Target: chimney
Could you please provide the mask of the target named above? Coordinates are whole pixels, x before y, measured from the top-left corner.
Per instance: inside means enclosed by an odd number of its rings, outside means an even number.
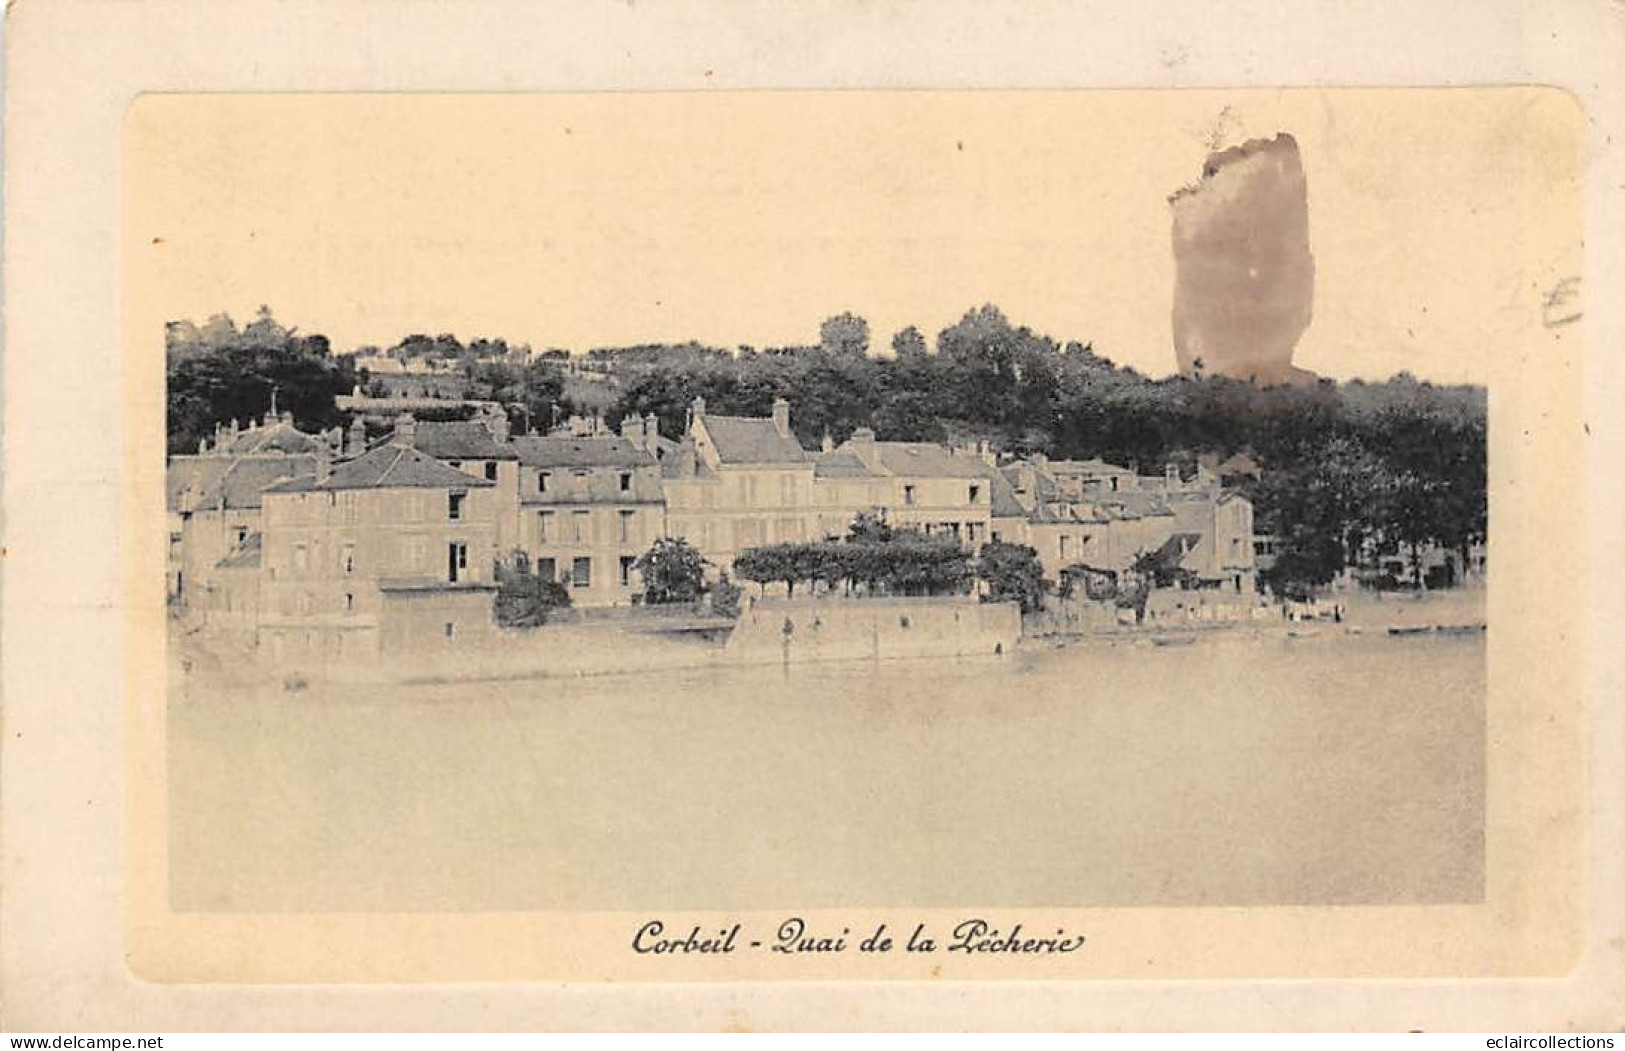
[[[360,456],[365,450],[366,440],[365,424],[359,415],[354,418],[349,426],[345,450],[345,454],[350,457]]]
[[[1034,453],[1031,458],[1034,465],[1037,470],[1047,472],[1049,463],[1047,455],[1043,453]]]
[[[989,466],[996,466],[997,460],[989,441],[984,440],[978,443],[978,453],[982,461]]]
[[[1179,470],[1176,464],[1170,462],[1165,465],[1165,472],[1164,476],[1168,488],[1173,488],[1178,486],[1181,482]]]
[[[606,434],[607,432],[604,421],[602,410],[597,410],[591,419],[591,434],[596,435]]]
[[[659,445],[659,419],[652,411],[645,415],[643,422],[643,429],[646,451],[653,453],[657,452]]]
[[[200,456],[208,452],[209,447],[207,438],[199,438],[198,452]]]
[[[706,406],[704,398],[700,396],[696,396],[691,403],[691,420],[696,422],[704,418]]]
[[[645,447],[643,419],[634,412],[624,417],[621,422],[621,436],[635,448],[641,450]]]
[[[415,444],[417,422],[411,413],[404,413],[397,417],[392,442],[411,449]]]
[[[324,442],[317,445],[315,456],[315,479],[318,484],[326,482],[331,475],[332,462],[330,447]]]
[[[833,451],[835,447],[829,429],[826,427],[823,432],[821,444],[821,452],[828,453]]]
[[[870,427],[860,427],[854,431],[846,444],[860,459],[866,466],[873,469],[877,466],[878,452],[875,433]]]
[[[790,403],[784,397],[779,397],[774,400],[772,411],[772,417],[775,428],[781,437],[790,437]]]
[[[505,411],[499,408],[488,411],[484,416],[482,421],[493,439],[500,443],[508,443],[510,436],[510,422]]]

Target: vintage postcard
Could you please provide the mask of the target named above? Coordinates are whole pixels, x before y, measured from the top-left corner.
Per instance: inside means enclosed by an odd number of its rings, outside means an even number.
[[[124,776],[116,870],[122,966],[145,987],[478,982],[666,983],[892,982],[905,991],[958,982],[1554,981],[1619,972],[1620,944],[1601,944],[1591,854],[1619,830],[1591,809],[1589,561],[1599,503],[1588,487],[1587,191],[1590,114],[1572,92],[1541,85],[1089,89],[839,84],[840,90],[165,91],[133,95],[118,119],[115,248],[118,480],[116,761]]]

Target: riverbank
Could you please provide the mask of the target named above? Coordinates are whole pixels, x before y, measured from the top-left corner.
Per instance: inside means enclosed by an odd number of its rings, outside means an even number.
[[[295,691],[320,683],[437,683],[576,679],[765,664],[793,664],[999,656],[1074,647],[1134,645],[1151,649],[1197,645],[1206,640],[1330,640],[1377,636],[1404,637],[1482,633],[1486,629],[1482,590],[1407,596],[1353,595],[1323,604],[1314,619],[1288,619],[1275,607],[1251,609],[1236,619],[1161,616],[1139,624],[1102,621],[1082,630],[1025,631],[1014,606],[963,599],[772,599],[750,604],[737,623],[719,619],[607,618],[500,633],[492,643],[438,658],[376,663],[274,665],[234,638],[187,631],[171,621],[171,673],[183,678],[225,686],[276,683]]]

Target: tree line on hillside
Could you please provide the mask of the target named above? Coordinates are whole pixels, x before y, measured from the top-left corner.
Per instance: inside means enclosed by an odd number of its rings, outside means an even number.
[[[1098,457],[1154,474],[1171,462],[1189,471],[1198,456],[1249,453],[1263,470],[1260,478],[1242,484],[1256,505],[1258,530],[1278,537],[1277,584],[1320,585],[1354,561],[1369,540],[1417,547],[1431,543],[1462,552],[1486,532],[1487,400],[1480,387],[1434,385],[1403,373],[1387,381],[1265,387],[1221,377],[1153,379],[1113,362],[1085,342],[1062,342],[1010,321],[997,307],[985,304],[938,333],[933,345],[912,325],[892,335],[888,354],[873,354],[868,323],[849,313],[825,320],[817,342],[799,346],[722,348],[693,342],[593,348],[581,358],[609,381],[593,385],[594,405],[573,394],[562,351],[520,359],[504,341],[408,336],[389,353],[453,358],[468,381],[468,396],[508,405],[516,431],[544,430],[569,411],[598,409],[612,425],[627,413],[656,414],[667,437],[683,434],[694,397],[703,397],[711,414],[766,416],[778,396],[791,400],[795,435],[809,449],[869,426],[884,440],[988,441],[998,452],[1066,459]],[[216,422],[264,413],[272,386],[305,427],[340,422],[332,399],[363,380],[351,354],[334,355],[325,338],[284,328],[265,310],[241,330],[222,314],[199,327],[183,321],[169,325],[170,452],[190,452]]]

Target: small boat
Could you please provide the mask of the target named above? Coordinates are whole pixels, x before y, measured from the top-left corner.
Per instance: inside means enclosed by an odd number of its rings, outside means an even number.
[[[1389,635],[1398,636],[1405,636],[1431,633],[1434,628],[1430,625],[1389,625],[1386,630]]]
[[[1158,636],[1151,636],[1150,640],[1153,645],[1160,646],[1187,645],[1194,643],[1195,635],[1160,635]]]

